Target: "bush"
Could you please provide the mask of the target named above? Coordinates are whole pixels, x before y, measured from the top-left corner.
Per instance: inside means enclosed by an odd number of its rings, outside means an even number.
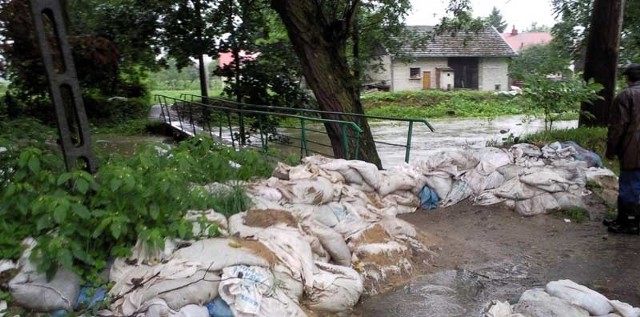
[[[15,259],[22,253],[20,242],[27,237],[34,237],[38,243],[31,256],[40,269],[51,276],[59,266],[74,269],[89,281],[97,281],[97,275],[106,265],[108,258],[128,255],[132,246],[140,239],[152,246],[162,246],[165,237],[192,239],[192,224],[183,218],[188,210],[203,210],[213,208],[217,211],[228,215],[247,209],[248,200],[241,188],[210,194],[203,185],[208,183],[268,176],[271,170],[261,153],[249,152],[236,152],[216,145],[210,140],[198,139],[184,142],[172,149],[158,145],[146,145],[129,158],[113,156],[103,163],[95,176],[83,171],[65,172],[62,157],[47,148],[27,144],[24,148],[8,142],[8,138],[0,138],[0,145],[10,149],[0,154],[0,171],[10,171],[9,180],[0,183],[0,216],[4,220],[0,227],[0,258]],[[231,167],[232,161],[242,165],[238,168]]]

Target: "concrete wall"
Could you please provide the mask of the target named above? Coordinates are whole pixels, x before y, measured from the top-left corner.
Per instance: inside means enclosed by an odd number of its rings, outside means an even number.
[[[395,62],[392,69],[393,80],[391,90],[393,91],[422,90],[423,88],[422,72],[427,71],[431,71],[431,78],[430,85],[432,89],[436,89],[436,68],[447,67],[447,58],[421,58],[409,64],[401,62]],[[410,68],[420,68],[420,78],[416,79],[410,79]]]
[[[380,63],[380,65],[370,66],[365,71],[365,83],[378,83],[384,81],[388,84],[391,84],[391,55],[386,55],[381,57],[380,61],[374,61],[374,63]]]
[[[509,89],[508,66],[509,58],[481,58],[479,61],[479,90],[484,91],[493,91],[497,90],[502,91],[506,91]],[[496,89],[498,84],[500,88]]]

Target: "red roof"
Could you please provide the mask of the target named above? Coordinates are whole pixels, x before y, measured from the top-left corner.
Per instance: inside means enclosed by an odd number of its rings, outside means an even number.
[[[546,44],[550,42],[553,38],[550,32],[528,32],[520,33],[516,32],[504,33],[501,34],[505,41],[517,52],[521,51],[522,49],[538,44]]]
[[[219,67],[222,68],[233,63],[234,59],[233,54],[232,52],[221,52],[218,56]],[[255,53],[251,54],[243,50],[239,52],[239,56],[241,57],[241,60],[245,60],[250,61],[255,60],[259,54],[260,53]]]

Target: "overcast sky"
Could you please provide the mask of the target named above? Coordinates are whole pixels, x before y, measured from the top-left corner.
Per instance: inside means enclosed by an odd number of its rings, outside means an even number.
[[[509,25],[505,31],[510,31],[514,24],[519,31],[527,29],[533,22],[537,22],[538,26],[546,25],[552,27],[555,23],[552,12],[551,4],[551,0],[471,0],[474,16],[487,17],[494,6],[499,10],[504,20]],[[448,0],[411,0],[413,7],[413,12],[408,16],[406,21],[408,25],[432,25],[437,24],[444,15]]]

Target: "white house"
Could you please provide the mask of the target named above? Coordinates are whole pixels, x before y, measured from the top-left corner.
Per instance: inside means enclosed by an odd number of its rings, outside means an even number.
[[[401,91],[431,89],[448,89],[463,88],[487,91],[504,91],[509,89],[508,65],[510,58],[518,55],[493,26],[477,32],[461,32],[455,35],[448,33],[433,36],[418,45],[407,43],[401,47],[402,58],[390,55],[384,49],[380,56],[382,66],[366,72],[367,82],[374,83],[383,82],[390,86],[390,91]],[[434,26],[407,26],[408,31],[422,37],[429,34],[433,34]]]

